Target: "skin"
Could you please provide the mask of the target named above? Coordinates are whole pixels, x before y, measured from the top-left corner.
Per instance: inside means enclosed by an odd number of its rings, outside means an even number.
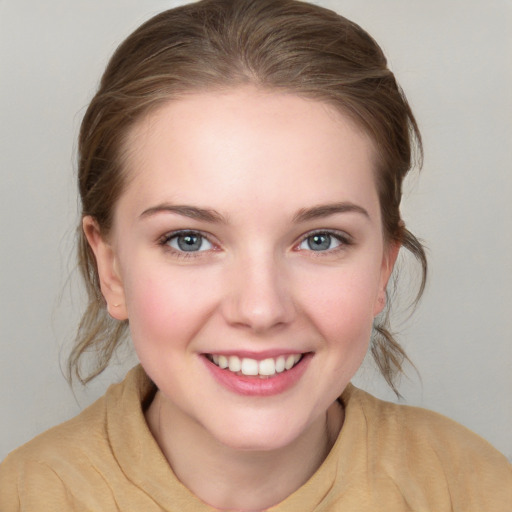
[[[104,238],[92,217],[84,217],[84,229],[97,260],[102,290],[112,316],[120,320],[129,319],[134,346],[143,367],[160,389],[146,414],[149,427],[179,479],[202,500],[221,509],[258,510],[278,503],[308,480],[327,455],[342,424],[343,414],[337,399],[359,367],[367,351],[373,320],[385,305],[385,289],[399,248],[384,241],[374,170],[374,149],[368,137],[349,119],[327,105],[293,95],[245,87],[218,92],[197,93],[165,105],[133,127],[126,145],[128,186],[115,207],[113,230]],[[248,352],[255,355],[269,350],[308,354],[307,366],[296,383],[284,392],[269,396],[245,396],[227,389],[208,372],[205,354]],[[205,236],[199,251],[183,253],[173,235],[178,230],[192,230]],[[310,249],[311,233],[330,233],[330,245],[322,250]],[[197,210],[174,209],[177,205],[209,210],[213,218],[197,218]]]

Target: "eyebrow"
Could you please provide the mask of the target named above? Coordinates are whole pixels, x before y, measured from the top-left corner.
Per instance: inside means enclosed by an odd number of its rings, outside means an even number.
[[[140,218],[143,218],[165,212],[169,213],[173,213],[190,218],[211,223],[227,223],[226,219],[220,213],[215,210],[202,208],[186,205],[175,205],[165,203],[149,208],[141,213]]]
[[[144,218],[161,213],[172,213],[197,220],[213,223],[220,223],[227,224],[226,218],[221,214],[215,210],[196,207],[188,205],[175,205],[167,203],[163,203],[154,207],[149,208],[141,213],[140,218]],[[368,212],[362,207],[349,202],[335,203],[315,206],[310,208],[304,208],[299,210],[293,217],[293,222],[299,223],[326,217],[341,213],[359,213],[370,219]]]
[[[297,223],[323,218],[332,215],[342,213],[357,213],[361,214],[369,219],[370,217],[366,209],[350,202],[341,202],[339,203],[335,203],[315,206],[310,208],[305,208],[298,211],[293,220]]]

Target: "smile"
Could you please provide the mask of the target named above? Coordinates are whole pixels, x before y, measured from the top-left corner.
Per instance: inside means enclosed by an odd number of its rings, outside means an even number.
[[[223,370],[227,370],[237,375],[252,376],[257,376],[261,378],[268,378],[292,369],[302,358],[303,354],[299,353],[297,354],[283,355],[273,358],[267,358],[259,361],[255,359],[245,357],[241,358],[235,355],[229,355],[207,354],[206,356],[210,361]]]

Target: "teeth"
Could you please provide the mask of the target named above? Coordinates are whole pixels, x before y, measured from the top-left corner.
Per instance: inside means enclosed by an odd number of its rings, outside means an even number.
[[[288,356],[279,356],[276,358],[269,358],[259,361],[249,358],[243,358],[241,359],[237,356],[212,355],[211,360],[222,369],[227,369],[234,373],[240,373],[247,376],[261,376],[268,377],[292,368],[300,361],[302,354],[293,354]]]
[[[288,370],[292,368],[294,366],[295,362],[295,356],[291,355],[287,357],[285,363],[285,369]]]
[[[275,365],[275,369],[276,373],[282,373],[285,369],[285,364],[286,360],[284,356],[279,356],[276,360]]]
[[[230,356],[229,358],[229,362],[228,367],[229,365],[229,370],[235,373],[240,371],[241,369],[241,363],[240,359],[236,356]]]
[[[276,365],[274,359],[270,358],[269,358],[259,362],[259,373],[260,375],[269,376],[274,375],[276,372]]]
[[[258,363],[256,360],[252,359],[244,358],[241,365],[241,370],[243,374],[249,376],[253,376],[258,375]]]

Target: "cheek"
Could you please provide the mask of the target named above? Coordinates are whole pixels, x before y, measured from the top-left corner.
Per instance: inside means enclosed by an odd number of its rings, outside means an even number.
[[[142,271],[131,278],[125,287],[126,298],[131,336],[137,352],[141,349],[148,351],[164,348],[169,349],[187,344],[201,327],[215,303],[215,299],[210,286],[204,286],[203,279],[196,273],[185,271],[172,272],[169,270],[155,273],[148,269]]]
[[[325,339],[332,343],[345,346],[366,344],[370,336],[373,324],[375,305],[377,300],[379,277],[370,267],[364,272],[346,270],[342,268],[326,273],[310,273],[307,281],[303,281],[301,296],[304,297],[303,304],[307,304],[308,315],[312,320]]]

